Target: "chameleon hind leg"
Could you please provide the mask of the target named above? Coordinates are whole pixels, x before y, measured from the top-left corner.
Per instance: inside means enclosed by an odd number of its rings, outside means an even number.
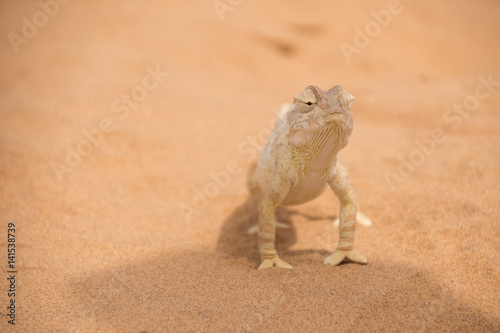
[[[247,230],[247,234],[250,235],[256,234],[259,230],[259,225],[257,224],[255,224]],[[275,228],[284,228],[282,229],[290,228],[290,225],[274,220],[274,224]]]

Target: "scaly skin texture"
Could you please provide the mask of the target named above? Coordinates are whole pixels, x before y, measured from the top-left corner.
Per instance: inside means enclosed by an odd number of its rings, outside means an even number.
[[[258,231],[259,249],[262,262],[259,269],[275,266],[286,268],[293,268],[290,264],[280,259],[275,249],[275,227],[287,227],[275,221],[275,211],[278,205],[293,205],[307,202],[319,196],[328,185],[340,199],[341,206],[339,218],[340,237],[337,249],[324,260],[324,264],[337,265],[346,258],[356,263],[367,264],[367,258],[353,251],[355,228],[357,221],[369,226],[372,222],[362,214],[357,214],[357,203],[355,194],[349,182],[347,170],[338,163],[338,152],[347,145],[353,128],[353,119],[350,109],[354,97],[338,85],[327,91],[323,91],[315,86],[309,86],[295,98],[293,105],[282,109],[282,114],[262,152],[257,166],[250,177],[248,185],[258,208],[258,228],[251,228],[248,232]]]

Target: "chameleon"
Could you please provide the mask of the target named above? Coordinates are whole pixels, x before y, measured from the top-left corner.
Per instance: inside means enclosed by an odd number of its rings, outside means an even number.
[[[366,225],[371,225],[371,221],[363,214],[357,211],[357,199],[349,180],[347,169],[338,162],[338,152],[347,145],[353,130],[353,117],[350,111],[354,97],[338,84],[326,92],[315,86],[309,85],[299,95],[295,96],[293,104],[282,107],[276,125],[263,148],[256,166],[251,173],[248,180],[248,187],[258,210],[258,225],[250,228],[249,233],[257,232],[261,263],[259,269],[269,268],[275,266],[282,268],[293,268],[290,264],[279,257],[275,248],[275,227],[289,227],[275,220],[275,211],[278,206],[297,205],[313,200],[323,193],[328,185],[340,200],[339,229],[339,241],[336,250],[324,260],[324,264],[335,266],[339,264],[345,259],[361,264],[367,264],[367,259],[353,250],[356,222]]]

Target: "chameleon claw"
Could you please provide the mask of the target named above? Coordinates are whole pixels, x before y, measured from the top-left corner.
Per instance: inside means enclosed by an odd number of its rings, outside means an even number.
[[[275,227],[277,228],[281,228],[286,229],[290,228],[290,225],[289,225],[285,223],[275,221]]]
[[[350,261],[361,264],[367,264],[368,261],[367,258],[353,251],[351,251],[347,253],[346,256]]]
[[[258,232],[259,228],[258,224],[257,224],[255,225],[254,225],[247,230],[247,234],[250,235],[256,234]]]
[[[276,266],[280,268],[290,269],[293,268],[290,264],[282,260],[278,257],[277,257],[273,259],[267,259],[263,260],[261,264],[258,269],[261,269],[270,268],[274,266]]]
[[[367,264],[367,258],[353,251],[349,251],[347,252],[336,250],[334,253],[329,256],[324,260],[324,264],[335,266],[339,264],[346,258],[353,262],[361,264]]]
[[[337,251],[335,251],[335,252],[326,258],[325,257],[324,263],[332,266],[335,266],[342,262],[345,257],[345,254],[341,252]]]

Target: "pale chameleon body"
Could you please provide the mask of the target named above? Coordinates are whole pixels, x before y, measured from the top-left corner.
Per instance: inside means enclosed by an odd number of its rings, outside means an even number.
[[[309,86],[295,98],[294,104],[285,109],[263,150],[256,168],[249,179],[249,188],[257,204],[259,213],[258,222],[258,230],[259,246],[262,262],[259,268],[265,268],[275,266],[286,268],[293,267],[278,257],[274,244],[276,226],[284,226],[275,221],[275,208],[280,205],[293,205],[307,202],[319,196],[329,185],[339,198],[341,203],[341,210],[339,218],[340,237],[337,249],[334,253],[325,259],[325,264],[336,265],[346,258],[358,263],[366,263],[367,259],[353,251],[353,247],[356,219],[368,224],[369,220],[361,213],[357,215],[357,204],[354,192],[347,178],[347,170],[339,164],[337,154],[348,143],[353,127],[352,115],[349,110],[354,98],[339,85],[325,92],[314,86]]]

